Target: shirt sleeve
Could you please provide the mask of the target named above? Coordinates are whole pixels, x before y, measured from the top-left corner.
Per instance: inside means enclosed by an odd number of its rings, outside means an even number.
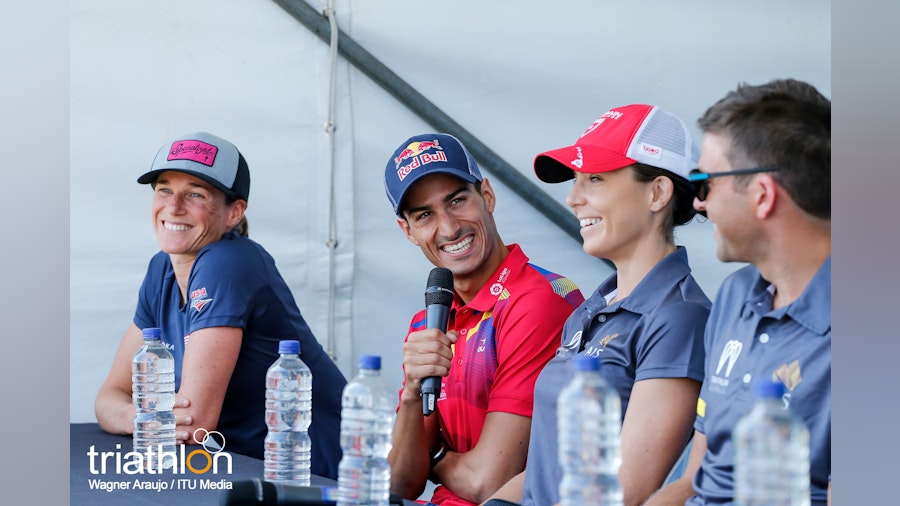
[[[700,304],[692,302],[681,302],[665,305],[646,322],[646,329],[634,331],[641,336],[636,352],[636,364],[635,381],[652,378],[689,378],[702,382],[704,375],[704,333],[709,313],[709,309]]]
[[[266,275],[261,265],[252,255],[231,246],[230,241],[223,241],[221,247],[210,248],[202,252],[196,259],[188,284],[187,292],[189,321],[188,333],[205,328],[216,327],[228,327],[245,328],[249,320],[253,299],[266,282]]]

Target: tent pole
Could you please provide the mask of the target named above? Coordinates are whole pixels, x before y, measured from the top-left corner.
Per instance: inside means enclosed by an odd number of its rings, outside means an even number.
[[[338,52],[352,64],[438,131],[448,133],[456,137],[470,150],[481,166],[566,233],[581,244],[580,227],[578,221],[571,212],[539,188],[482,142],[382,63],[370,53],[339,29]],[[330,28],[328,19],[303,0],[272,0],[326,43],[330,41]],[[611,267],[611,263],[604,260]]]

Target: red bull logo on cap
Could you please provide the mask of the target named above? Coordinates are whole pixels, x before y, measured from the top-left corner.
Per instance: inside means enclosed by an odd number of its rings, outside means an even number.
[[[430,141],[420,141],[412,142],[397,155],[394,159],[398,176],[401,181],[413,170],[423,165],[437,161],[447,161],[447,157],[437,139]],[[400,166],[406,159],[411,159],[410,163]],[[432,150],[436,151],[432,153],[425,153]]]

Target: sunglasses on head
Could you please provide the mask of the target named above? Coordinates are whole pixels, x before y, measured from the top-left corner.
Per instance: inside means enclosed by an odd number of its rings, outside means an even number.
[[[701,201],[705,201],[709,193],[709,179],[719,177],[739,175],[744,175],[757,173],[779,171],[782,167],[770,166],[760,167],[713,173],[706,173],[696,169],[691,170],[689,174],[689,180],[694,187],[696,193],[696,197]]]

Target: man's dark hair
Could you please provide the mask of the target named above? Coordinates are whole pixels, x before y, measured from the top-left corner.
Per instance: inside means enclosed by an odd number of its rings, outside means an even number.
[[[791,79],[783,79],[756,86],[743,83],[708,109],[697,122],[703,132],[721,135],[730,141],[730,148],[726,155],[733,169],[776,166],[782,170],[770,173],[800,208],[814,217],[830,220],[831,187],[830,182],[830,150],[831,102],[809,84]],[[737,176],[734,184],[747,184],[751,176]]]

